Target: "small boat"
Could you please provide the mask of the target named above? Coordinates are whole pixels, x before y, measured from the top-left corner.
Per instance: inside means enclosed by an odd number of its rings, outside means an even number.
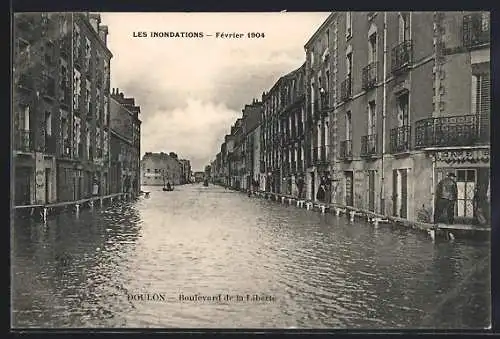
[[[172,187],[163,187],[163,189],[161,190],[166,191],[172,191],[175,189]]]

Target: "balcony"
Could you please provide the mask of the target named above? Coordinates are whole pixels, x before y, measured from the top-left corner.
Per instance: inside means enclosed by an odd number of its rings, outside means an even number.
[[[415,140],[415,148],[440,147],[467,146],[472,146],[478,144],[490,144],[490,138],[489,132],[490,126],[489,116],[480,117],[476,115],[462,115],[456,116],[424,119],[416,122],[415,130],[416,137]]]
[[[407,125],[408,126],[403,126],[391,129],[390,132],[390,149],[391,153],[400,153],[409,152],[410,148],[411,127]]]
[[[365,66],[362,70],[362,87],[364,90],[368,90],[374,88],[376,84],[377,80],[377,70],[378,64],[377,62],[373,62]]]
[[[15,150],[23,152],[33,152],[34,149],[33,144],[33,134],[31,131],[27,130],[18,130],[15,134]]]
[[[478,14],[465,15],[463,18],[463,44],[468,50],[488,45],[490,42],[490,19],[488,13],[476,13]]]
[[[48,154],[55,155],[56,153],[56,138],[52,135],[45,135],[45,145],[44,152]]]
[[[377,154],[377,134],[370,134],[372,135],[368,135],[362,136],[361,141],[361,150],[360,155],[363,157],[369,157]]]
[[[341,82],[340,95],[341,101],[348,101],[352,96],[352,85],[351,76],[348,76],[345,80]]]
[[[411,63],[412,61],[413,44],[412,40],[408,40],[400,43],[394,47],[393,46],[391,57],[392,55],[391,69],[393,73],[397,73],[404,72]]]
[[[352,152],[352,140],[345,140],[340,142],[340,159],[345,160],[352,160],[353,153]]]

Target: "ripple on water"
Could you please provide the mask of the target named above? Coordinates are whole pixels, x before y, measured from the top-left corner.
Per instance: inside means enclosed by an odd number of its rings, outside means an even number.
[[[489,252],[489,244],[459,241],[433,244],[413,231],[380,226],[377,230],[365,223],[350,224],[347,220],[248,197],[212,186],[207,189],[189,185],[180,187],[172,194],[164,194],[160,188],[151,188],[151,198],[90,211],[82,210],[78,219],[66,213],[49,219],[47,228],[28,220],[16,220],[12,251],[13,313],[14,326],[62,327],[262,327],[266,328],[287,327],[307,328],[318,327],[387,328],[450,327],[486,327],[489,323],[489,307],[468,307],[469,301],[475,306],[489,300],[488,270],[470,273]],[[223,294],[269,294],[275,296],[275,302],[257,304],[232,302],[195,304],[179,303],[178,293]],[[126,295],[140,292],[161,292],[167,295],[167,301],[160,303],[130,301]],[[451,309],[459,310],[448,317]]]

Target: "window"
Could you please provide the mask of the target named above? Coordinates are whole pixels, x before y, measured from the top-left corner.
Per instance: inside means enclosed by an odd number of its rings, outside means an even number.
[[[410,18],[408,13],[400,13],[399,16],[399,41],[401,42],[405,42],[410,40],[411,39],[410,34]]]
[[[330,45],[330,31],[328,30],[326,30],[326,47],[328,48]]]
[[[372,63],[377,61],[377,35],[378,34],[374,33],[370,35],[369,40],[369,63]]]
[[[91,157],[91,151],[90,153],[91,146],[90,148],[91,143],[91,139],[90,130],[88,126],[86,129],[86,142],[87,158],[90,159]]]
[[[159,170],[157,169],[154,170],[156,175],[157,174],[159,173]]]
[[[75,69],[74,70],[74,87],[73,108],[75,109],[79,109],[80,98],[81,92],[81,75],[79,71]]]
[[[351,79],[352,69],[352,52],[351,52],[346,55],[346,70],[347,78]]]
[[[346,113],[346,140],[352,140],[352,121],[351,112],[349,111],[347,112]]]
[[[311,50],[310,53],[310,63],[312,67],[314,64],[314,50]]]
[[[397,100],[398,110],[398,124],[400,127],[409,125],[409,104],[408,106],[409,101],[409,97],[408,92],[404,94],[399,96]]]
[[[29,131],[30,129],[30,106],[26,105],[23,109],[22,114],[19,115],[21,121],[20,122],[21,129],[25,131]]]
[[[370,101],[368,107],[368,115],[369,113],[368,120],[368,135],[372,135],[376,134],[376,105],[375,101]]]
[[[476,185],[476,170],[472,169],[461,169],[457,171],[457,217],[473,217],[473,201],[474,193]]]
[[[350,12],[346,12],[346,37],[347,39],[351,37],[352,33],[352,13]]]
[[[45,112],[45,120],[46,134],[47,136],[51,136],[52,134],[52,116],[51,112]]]

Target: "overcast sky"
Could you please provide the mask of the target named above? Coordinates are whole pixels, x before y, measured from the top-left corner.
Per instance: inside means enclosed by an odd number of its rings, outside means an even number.
[[[136,104],[141,106],[141,152],[176,152],[180,157],[191,160],[193,170],[201,170],[216,156],[225,135],[230,132],[230,127],[241,114],[241,109],[254,98],[260,98],[263,91],[268,91],[279,77],[301,66],[305,59],[303,46],[330,13],[107,13],[103,13],[101,23],[109,26],[108,45],[114,56],[111,61],[111,88],[119,88],[125,95],[136,99]],[[135,38],[132,33],[141,31],[182,32],[201,32],[215,36],[200,39],[190,38]],[[216,39],[215,32],[262,32],[266,36],[262,39]]]

